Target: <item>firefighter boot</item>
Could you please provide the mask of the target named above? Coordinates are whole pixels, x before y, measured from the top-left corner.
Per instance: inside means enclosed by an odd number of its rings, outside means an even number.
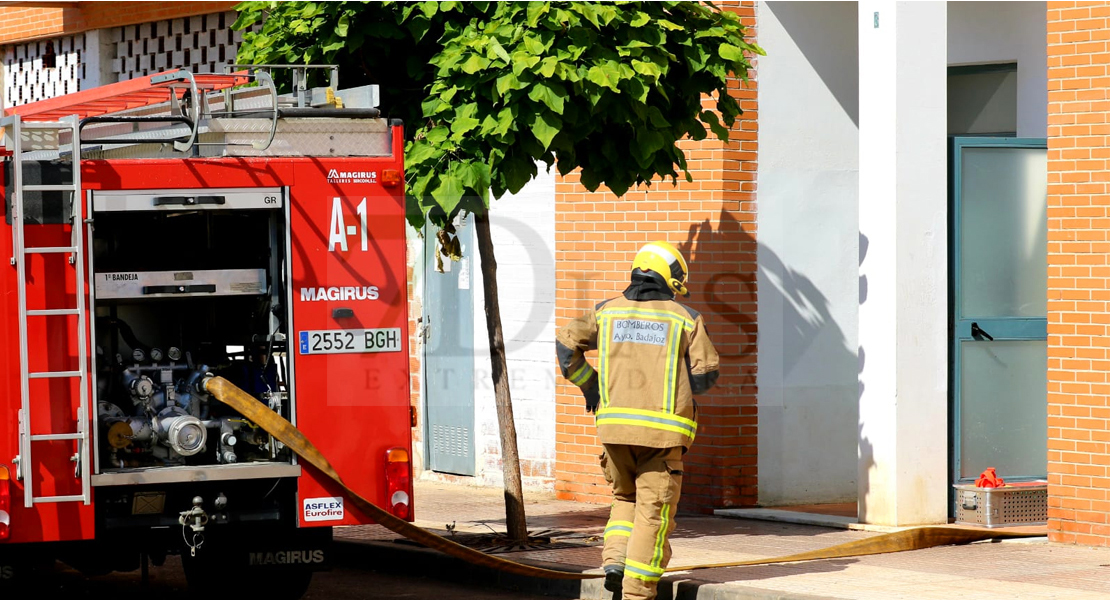
[[[613,600],[620,600],[622,596],[622,586],[624,575],[624,569],[616,566],[604,567],[605,576],[604,583],[604,588],[613,593]]]

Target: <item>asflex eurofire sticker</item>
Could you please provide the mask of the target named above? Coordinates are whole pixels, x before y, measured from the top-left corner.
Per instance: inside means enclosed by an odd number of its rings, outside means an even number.
[[[344,501],[342,497],[326,497],[322,498],[307,498],[303,500],[303,514],[305,522],[323,521],[342,520],[344,517]]]

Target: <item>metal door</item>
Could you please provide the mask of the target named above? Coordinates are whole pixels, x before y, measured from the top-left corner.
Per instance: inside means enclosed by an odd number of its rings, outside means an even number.
[[[438,239],[438,228],[429,223],[425,230],[425,262],[423,328],[425,339],[425,385],[428,467],[434,471],[473,476],[477,473],[474,453],[474,321],[471,266],[476,246],[472,242],[472,226],[469,219],[457,219],[455,224],[463,258],[456,262],[440,253],[441,245]]]
[[[953,273],[952,316],[952,465],[954,482],[971,482],[986,468],[995,467],[999,475],[1008,480],[1042,479],[1047,475],[1047,198],[1046,142],[1040,139],[959,137],[952,140],[952,253]]]

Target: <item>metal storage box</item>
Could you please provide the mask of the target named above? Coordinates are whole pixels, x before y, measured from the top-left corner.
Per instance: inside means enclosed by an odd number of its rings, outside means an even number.
[[[990,528],[1018,526],[1043,525],[1047,524],[1047,482],[1034,482],[1029,484],[1023,483],[1001,488],[982,488],[971,485],[955,485],[956,523],[981,526]]]

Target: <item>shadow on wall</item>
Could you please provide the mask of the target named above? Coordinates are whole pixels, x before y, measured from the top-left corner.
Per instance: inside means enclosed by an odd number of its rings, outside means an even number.
[[[838,73],[853,72],[858,69],[858,58],[855,50],[858,46],[858,27],[853,26],[845,30],[837,29],[830,31],[829,23],[840,22],[846,4],[850,6],[850,13],[856,13],[856,2],[799,2],[775,1],[766,3],[769,9],[788,32],[794,42],[853,123],[859,127],[859,88],[857,79],[833,76]],[[832,53],[829,48],[839,46],[831,40],[835,38],[842,41],[848,51]],[[851,39],[845,36],[851,33]]]
[[[857,513],[862,520],[867,513],[870,486],[870,475],[872,468],[875,464],[873,443],[863,433],[863,424],[857,415],[858,462],[857,497]],[[857,375],[858,385],[857,408],[858,414],[858,403],[862,400],[865,387],[863,376],[866,360],[866,352],[863,346],[858,346],[858,370]],[[868,281],[866,275],[860,274],[859,279],[859,304],[863,305],[868,299]],[[862,268],[869,246],[868,238],[861,233],[859,237],[859,264]]]
[[[856,473],[858,408],[851,391],[826,399],[820,385],[791,387],[791,381],[822,381],[850,377],[857,355],[845,346],[846,338],[831,313],[829,301],[808,277],[788,267],[773,251],[758,243],[749,230],[753,223],[739,221],[733,213],[722,211],[716,224],[708,220],[690,225],[686,240],[678,245],[690,265],[691,307],[704,313],[710,334],[721,355],[721,379],[716,390],[699,399],[699,436],[686,459],[687,469],[683,496],[711,494],[711,498],[691,499],[688,510],[706,504],[721,508],[756,504],[758,432],[777,439],[764,441],[763,447],[781,455],[782,474],[764,473],[764,480],[776,483],[786,476],[801,480],[792,483],[803,486],[831,463],[840,465],[850,478]],[[765,336],[782,336],[784,393],[799,396],[782,400],[785,413],[757,414],[757,286],[760,307],[782,307],[782,331],[764,331]],[[844,414],[847,425],[830,431],[828,413]],[[806,435],[787,437],[778,435],[785,429],[776,419],[790,419],[790,431],[809,431]],[[815,376],[809,372],[815,364],[821,372]],[[770,284],[757,284],[757,277]]]

